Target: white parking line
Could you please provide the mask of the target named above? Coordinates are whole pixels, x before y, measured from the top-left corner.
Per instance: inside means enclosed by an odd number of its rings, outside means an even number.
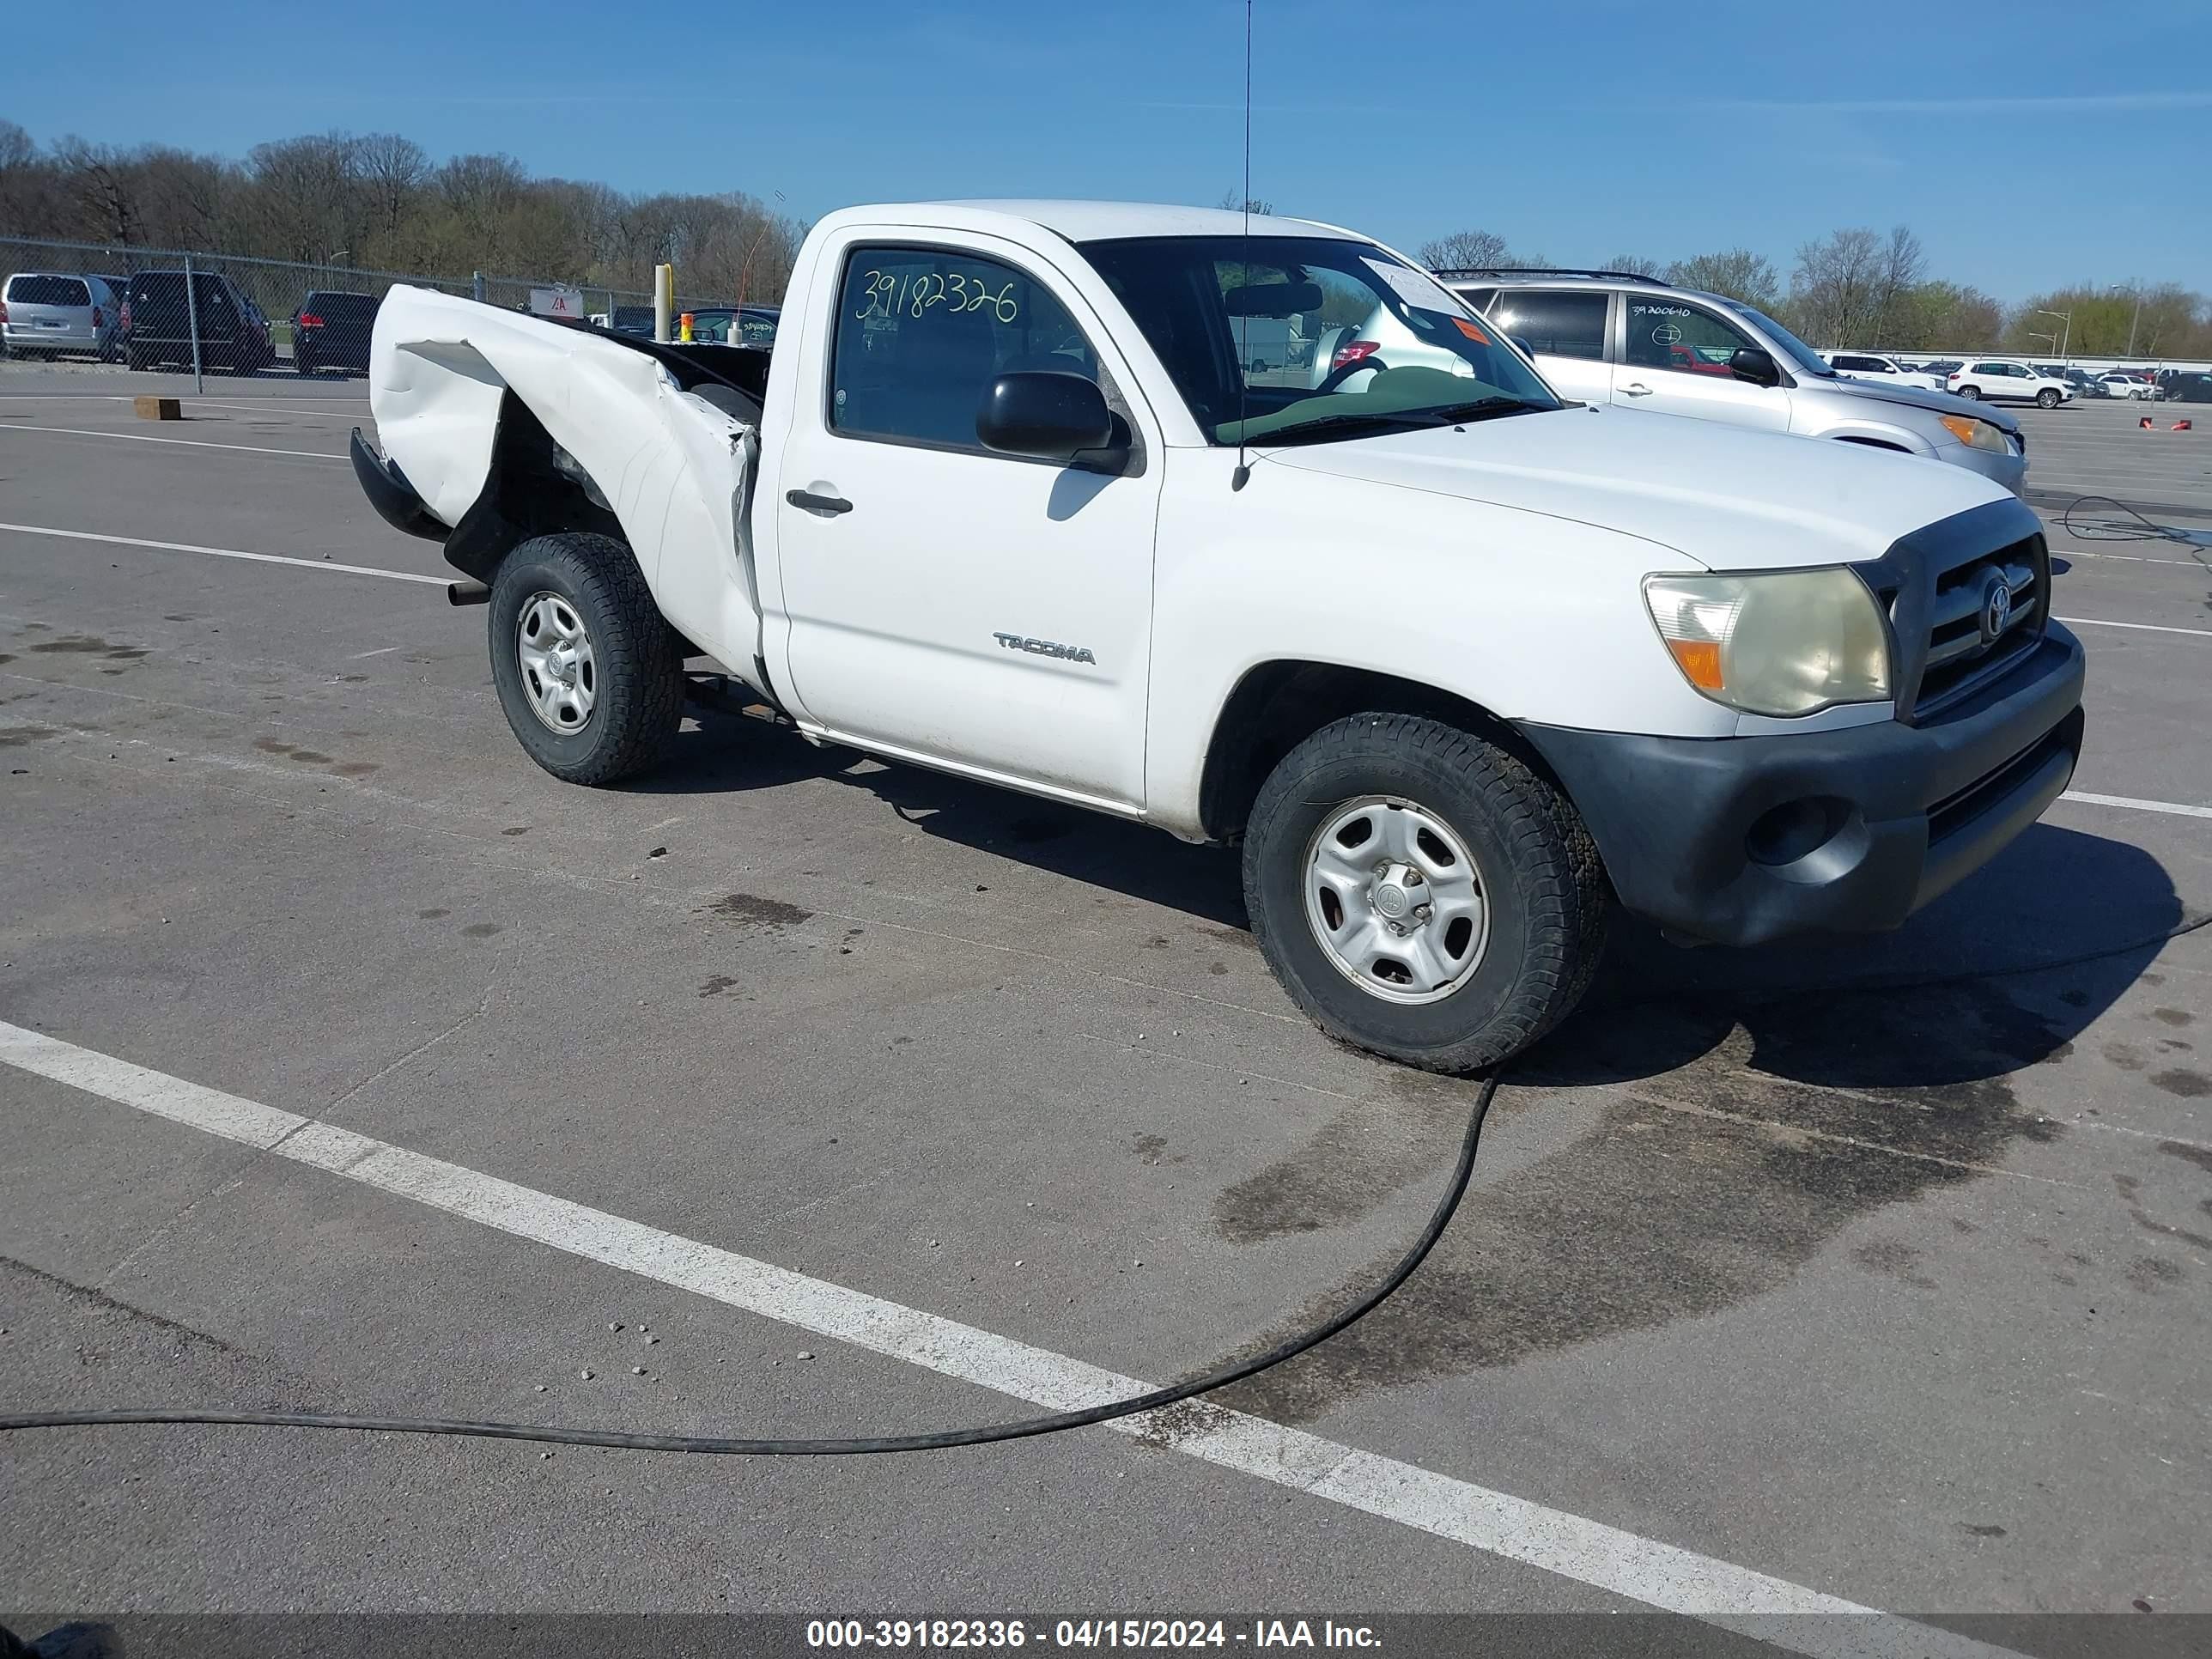
[[[319,571],[369,576],[444,586],[448,585],[448,578],[314,559],[264,554],[194,544],[11,523],[0,523],[1,532],[188,553],[245,561],[293,566]]]
[[[2212,819],[2212,807],[2209,807],[2068,790],[2060,798],[2064,800],[2119,808]]]
[[[763,1262],[257,1102],[205,1087],[1,1021],[0,1062],[125,1106],[279,1156],[468,1220],[1055,1411],[1127,1398],[1152,1386],[1066,1356]],[[1242,1413],[1213,1407],[1170,1443],[1185,1455],[1632,1600],[1823,1659],[2018,1659],[2004,1650],[1602,1523]],[[1160,1426],[1140,1416],[1112,1425],[1130,1434]]]
[[[307,407],[297,403],[243,403],[191,398],[185,400],[195,406],[230,410],[258,410],[315,415],[333,418],[346,418],[368,416],[369,402],[364,398],[356,408],[343,410]]]
[[[141,441],[344,463],[348,456],[325,452],[306,452],[135,434],[26,425],[10,422],[0,422],[0,432],[28,433],[85,436],[109,440]]]
[[[2208,568],[2207,561],[2193,559],[2165,559],[2142,556],[2130,556],[2093,551],[2077,545],[2063,544],[2053,550],[2064,558],[2086,557],[2112,561],[2152,563],[2160,565],[2179,566],[2202,570]]]
[[[2054,619],[2072,625],[2087,625],[2184,635],[2212,639],[2212,630],[2111,620],[2061,616]]]

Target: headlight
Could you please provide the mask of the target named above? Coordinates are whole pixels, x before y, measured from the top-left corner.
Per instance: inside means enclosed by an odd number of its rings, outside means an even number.
[[[1834,704],[1887,700],[1891,695],[1887,635],[1878,605],[1863,582],[1848,568],[1828,568],[1750,575],[1650,575],[1643,584],[1646,603],[1662,637],[1686,680],[1704,696],[1741,712],[1775,716],[1799,716]]]
[[[1999,453],[2011,453],[2011,447],[2002,430],[1992,423],[1972,416],[1945,415],[1939,417],[1942,425],[1961,442],[1972,448]]]

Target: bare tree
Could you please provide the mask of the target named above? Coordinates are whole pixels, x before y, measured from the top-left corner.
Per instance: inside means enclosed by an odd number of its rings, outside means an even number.
[[[1233,212],[1248,212],[1255,216],[1273,215],[1276,208],[1272,201],[1245,197],[1241,191],[1233,187],[1225,191],[1216,205],[1220,210]]]
[[[72,134],[54,146],[54,159],[60,173],[64,199],[75,222],[68,228],[71,233],[93,240],[129,245],[141,241],[141,217],[135,173],[129,155],[112,146],[94,146]]]
[[[1423,243],[1416,252],[1420,263],[1432,270],[1475,270],[1496,268],[1513,263],[1504,238],[1486,230],[1467,228]]]
[[[1772,264],[1766,258],[1747,249],[1738,248],[1698,255],[1673,264],[1665,274],[1671,283],[1721,295],[1763,309],[1774,306],[1778,297],[1779,280]]]
[[[403,230],[431,172],[428,156],[420,145],[399,134],[374,132],[356,141],[356,162],[365,200],[367,239],[375,250],[375,262],[399,264],[404,258]]]

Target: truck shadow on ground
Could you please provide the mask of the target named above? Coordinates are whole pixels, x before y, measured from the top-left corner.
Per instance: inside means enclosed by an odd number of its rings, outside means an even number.
[[[1583,1009],[1509,1071],[1487,1144],[1541,1130],[1547,1109],[1596,1115],[1588,1133],[1475,1186],[1433,1256],[1389,1304],[1321,1349],[1210,1399],[1281,1421],[1309,1422],[1369,1392],[1522,1363],[1584,1343],[1705,1317],[1782,1288],[1841,1232],[1878,1212],[1977,1182],[2019,1181],[2017,1152],[2060,1141],[2068,1127],[2034,1103],[2081,1093],[2032,1088],[2023,1073],[2068,1058],[2079,1035],[2135,983],[2163,984],[2149,963],[2185,912],[2158,861],[2125,844],[2043,824],[1897,935],[1872,943],[1684,954],[1641,928],[1625,928]],[[1376,1096],[1214,1200],[1216,1234],[1243,1245],[1358,1221],[1405,1188],[1392,1213],[1412,1217],[1425,1206],[1472,1104],[1472,1084],[1401,1072],[1379,1073]],[[1856,1246],[1851,1266],[1892,1282],[1875,1318],[1920,1319],[1978,1224],[1954,1213],[1947,1229],[1927,1218]],[[2135,1208],[2143,1251],[2108,1263],[2055,1255],[2037,1268],[2092,1299],[2169,1292],[2193,1271],[2171,1224]],[[2179,1095],[2202,1091],[2185,1009],[2147,1009],[2102,1045],[2102,1060]],[[1402,1240],[1237,1352],[1255,1353],[1359,1294],[1395,1261]],[[1170,1439],[1202,1428],[1203,1408],[1160,1432]]]
[[[640,793],[726,793],[780,787],[817,779],[867,792],[889,806],[902,822],[935,837],[1239,930],[1247,926],[1236,853],[1184,843],[1154,828],[915,766],[876,761],[847,747],[817,748],[794,733],[739,714],[694,706],[686,708],[697,727],[681,733],[672,762],[659,771],[624,787]]]

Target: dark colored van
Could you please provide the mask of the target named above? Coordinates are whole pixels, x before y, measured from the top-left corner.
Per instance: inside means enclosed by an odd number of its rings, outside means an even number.
[[[216,273],[193,272],[191,304],[187,303],[185,273],[180,270],[141,270],[127,279],[125,306],[125,350],[129,368],[141,370],[168,362],[188,368],[193,363],[192,311],[196,307],[200,361],[207,370],[240,374],[256,373],[271,367],[276,360],[265,321],[257,307],[227,277]]]
[[[292,318],[292,359],[295,372],[307,376],[329,368],[365,374],[368,366],[371,336],[380,301],[368,294],[318,289],[309,293]]]

